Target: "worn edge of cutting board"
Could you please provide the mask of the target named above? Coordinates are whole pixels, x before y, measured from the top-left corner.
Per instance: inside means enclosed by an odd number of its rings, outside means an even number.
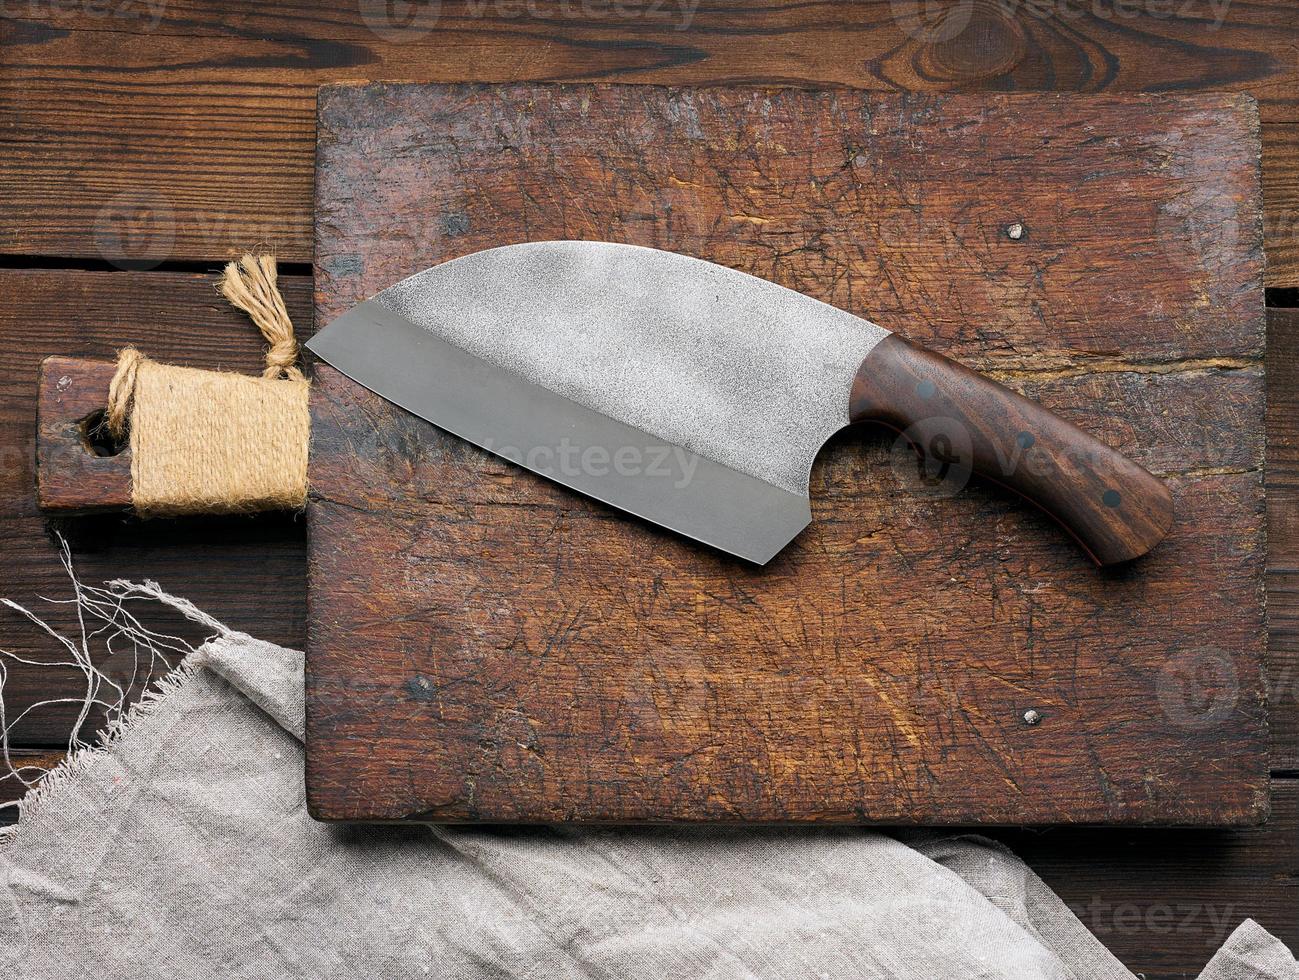
[[[410,654],[414,628],[397,629],[406,653],[367,647],[401,619],[418,621],[416,596],[386,596],[373,587],[398,564],[410,575],[477,536],[519,540],[502,521],[525,510],[576,536],[598,528],[611,542],[599,555],[623,576],[686,564],[704,584],[735,586],[736,568],[537,480],[394,411],[327,368],[318,370],[309,553],[308,806],[323,820],[1250,824],[1267,815],[1266,722],[1263,683],[1262,356],[1263,350],[1257,115],[1251,99],[1228,95],[1152,98],[995,96],[892,97],[846,92],[664,89],[616,86],[346,86],[321,90],[319,151],[334,164],[343,152],[338,122],[349,111],[358,117],[350,179],[368,166],[364,158],[383,158],[384,184],[419,179],[404,169],[437,160],[429,146],[455,151],[457,171],[472,179],[458,191],[444,180],[426,183],[477,207],[399,212],[404,224],[392,225],[393,200],[378,184],[346,193],[317,158],[317,322],[432,261],[511,240],[592,236],[675,248],[776,278],[988,370],[1100,435],[1160,473],[1171,467],[1166,445],[1148,439],[1151,420],[1132,413],[1146,398],[1190,431],[1171,479],[1181,523],[1162,549],[1133,569],[1103,579],[1106,590],[1179,585],[1162,577],[1176,558],[1206,563],[1218,554],[1216,606],[1181,598],[1217,642],[1189,636],[1176,649],[1147,622],[1128,658],[1091,656],[1085,667],[1111,673],[1082,699],[1126,706],[1124,734],[1078,733],[1101,717],[1036,692],[1015,693],[1014,676],[985,682],[969,652],[925,651],[909,596],[886,600],[883,609],[902,619],[900,630],[880,618],[875,638],[900,642],[912,661],[898,673],[877,672],[872,693],[895,704],[880,736],[929,756],[904,771],[818,787],[816,779],[852,768],[819,755],[832,740],[767,741],[747,758],[724,731],[718,744],[697,737],[701,721],[745,718],[779,670],[728,683],[724,671],[755,668],[754,659],[671,643],[652,657],[617,656],[570,641],[556,655],[567,659],[540,674],[534,657],[510,675],[483,647],[439,660]],[[940,240],[939,274],[923,282],[913,275],[875,307],[858,306],[871,266],[847,246],[854,229],[818,225],[845,213],[839,202],[809,220],[797,190],[787,215],[771,218],[789,184],[771,179],[794,155],[772,153],[782,127],[815,114],[861,125],[840,148],[813,142],[804,131],[794,144],[851,151],[840,162],[892,152],[895,167],[918,141],[944,138],[934,129],[888,129],[890,116],[1021,127],[1027,117],[1069,142],[1068,125],[1095,128],[1092,148],[1110,140],[1179,167],[1185,214],[1154,213],[1145,229],[1165,279],[1149,263],[1133,268],[1135,226],[1106,231],[1115,218],[1137,221],[1113,196],[1062,223],[1088,240],[1089,255],[1126,256],[1127,265],[1099,269],[1092,292],[1064,303],[1055,275],[1079,250],[1048,248],[1056,227],[1031,209],[1045,191],[1020,175],[1005,180],[972,227],[984,233],[975,244]],[[814,525],[768,571],[788,575],[796,556],[837,547],[859,573],[866,560],[952,560],[952,583],[1000,569],[1041,575],[1058,591],[1097,578],[1062,534],[1033,512],[980,484],[951,501],[927,501],[880,480],[891,473],[885,438],[841,439],[821,459],[813,478]],[[717,185],[724,237],[688,206],[714,186],[672,170],[690,156],[691,130],[760,107],[769,121],[762,183]],[[1197,730],[1150,725],[1170,687],[1201,654],[1228,667],[1228,715]],[[761,703],[862,710],[863,688],[828,693],[827,642],[854,626],[847,618],[800,653],[802,686]],[[544,125],[555,159],[564,161],[557,180],[584,190],[577,213],[561,221],[555,180],[524,180],[510,162],[539,143],[509,142]],[[830,505],[853,479],[875,480],[876,522],[850,541],[835,539]],[[578,686],[586,704],[608,709],[568,742],[530,720]],[[906,208],[876,214],[918,235],[901,256],[930,258],[938,221],[909,226]],[[366,511],[401,508],[415,548],[437,546],[414,562],[381,516],[369,531]],[[444,630],[449,643],[467,617],[477,630],[495,629],[483,606],[461,607],[421,629]],[[963,260],[1040,261],[1033,277],[986,267],[972,280],[959,267]],[[583,101],[602,109],[611,140],[593,140],[591,122],[562,132]],[[740,130],[694,151],[745,163],[746,134]],[[954,278],[967,286],[907,316],[915,294]],[[497,141],[477,149],[455,128],[488,116]],[[528,228],[507,225],[512,192],[530,194]],[[1113,770],[1115,750],[1147,765],[1137,781]],[[337,242],[343,220],[368,232],[350,255]],[[376,140],[389,125],[409,125],[401,154]],[[1195,235],[1195,221],[1212,219],[1233,232],[1228,241]],[[806,197],[812,209],[838,175],[809,159],[823,180]],[[645,667],[601,702],[614,668]],[[617,186],[621,210],[599,197],[599,166]],[[763,264],[775,240],[794,244],[781,268]],[[501,582],[538,574],[523,563],[492,570]],[[996,234],[1011,220],[1023,220],[1028,234],[1014,244]],[[1005,129],[984,151],[1025,152]],[[524,696],[528,679],[554,686],[550,700]],[[943,754],[962,753],[983,768],[957,772]],[[352,604],[363,634],[338,641]],[[1097,161],[1122,171],[1131,155],[1098,151]],[[1038,726],[1018,721],[1023,709],[1046,709]],[[660,124],[652,140],[637,144],[637,125]],[[1121,345],[1106,323],[1135,323]],[[931,674],[915,682],[909,668],[927,658]],[[404,486],[413,449],[424,467]],[[938,747],[938,740],[968,730],[969,741]],[[1089,635],[1078,621],[1067,631],[1076,645]],[[525,598],[533,606],[555,593],[549,586]],[[1069,146],[1061,165],[1085,172]],[[1112,316],[1103,323],[1093,315],[1102,296]],[[964,162],[964,180],[988,180]],[[1034,355],[1023,355],[1024,337],[1038,340]],[[732,212],[732,192],[752,208]]]

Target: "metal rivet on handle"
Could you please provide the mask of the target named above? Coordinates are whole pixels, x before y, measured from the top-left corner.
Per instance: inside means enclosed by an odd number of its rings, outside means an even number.
[[[1034,709],[1027,709],[1022,716],[1024,722],[1030,726],[1034,726],[1040,723],[1043,717],[1040,712]]]

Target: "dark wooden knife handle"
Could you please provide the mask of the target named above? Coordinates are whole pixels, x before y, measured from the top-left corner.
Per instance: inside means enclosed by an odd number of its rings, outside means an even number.
[[[877,345],[859,367],[851,392],[850,415],[853,421],[876,421],[904,433],[919,453],[938,457],[956,472],[974,472],[1018,492],[1059,521],[1101,566],[1132,560],[1148,552],[1166,535],[1173,521],[1173,499],[1164,484],[1139,465],[1038,404],[945,357],[891,335]]]

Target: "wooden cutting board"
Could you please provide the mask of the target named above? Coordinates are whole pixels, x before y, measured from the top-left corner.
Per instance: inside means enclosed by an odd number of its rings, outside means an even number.
[[[671,248],[760,275],[865,316],[1000,379],[1095,433],[1167,480],[1179,514],[1173,534],[1146,560],[1100,572],[1052,522],[1000,489],[978,481],[951,496],[878,429],[846,433],[823,452],[812,477],[814,523],[770,565],[756,569],[574,495],[407,415],[324,366],[317,367],[313,419],[306,778],[311,812],[327,820],[1238,824],[1263,820],[1268,800],[1263,661],[1263,308],[1257,112],[1248,97],[901,96],[727,88],[369,85],[320,91],[316,227],[316,323],[425,266],[486,247],[528,240],[591,238]]]

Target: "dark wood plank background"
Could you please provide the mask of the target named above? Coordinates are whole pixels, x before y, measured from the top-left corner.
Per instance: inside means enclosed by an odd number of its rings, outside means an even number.
[[[117,0],[69,4],[22,0],[0,7],[0,328],[8,358],[0,380],[0,530],[4,547],[0,593],[21,601],[68,594],[48,528],[35,512],[32,483],[32,422],[37,361],[52,352],[109,356],[126,341],[188,364],[255,370],[261,355],[245,321],[222,307],[211,276],[220,261],[251,245],[271,245],[286,263],[285,285],[300,333],[309,335],[314,86],[342,80],[609,80],[667,83],[843,84],[873,89],[1126,92],[1213,89],[1249,92],[1258,99],[1262,115],[1270,319],[1269,382],[1269,591],[1274,815],[1267,826],[1239,832],[1067,831],[1003,834],[1131,968],[1152,977],[1192,976],[1241,917],[1253,916],[1299,948],[1299,455],[1296,451],[1299,369],[1299,113],[1299,11],[1287,0],[1227,3],[1190,0],[1078,3],[957,0],[925,18],[920,0],[701,4],[690,17],[673,3],[491,0],[411,4],[405,22],[377,0],[278,3]],[[85,579],[152,576],[237,627],[280,642],[301,645],[305,626],[304,543],[300,521],[276,516],[162,526],[111,517],[66,524]],[[35,699],[80,694],[70,673],[12,664],[5,693],[11,718]],[[53,761],[74,713],[52,708],[29,717],[13,734],[27,759]],[[0,649],[47,659],[58,652],[11,613],[0,614]],[[71,627],[65,610],[49,617],[56,626]]]

